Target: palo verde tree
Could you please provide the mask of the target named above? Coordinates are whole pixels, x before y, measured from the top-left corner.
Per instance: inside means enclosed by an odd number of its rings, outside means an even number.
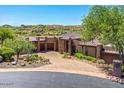
[[[119,52],[120,56],[120,58],[122,57],[124,46],[124,6],[93,6],[90,11],[88,15],[84,17],[82,21],[83,29],[84,30],[82,34],[83,40],[89,40],[98,39],[104,43],[105,44],[110,44]]]
[[[12,40],[13,39],[6,39],[3,44],[6,48],[7,47],[12,48],[15,52],[17,56],[17,63],[19,58],[19,57],[21,53],[28,53],[28,54],[32,52],[35,48],[35,46],[30,42],[26,40],[22,37],[16,37],[16,38]]]
[[[1,46],[2,46],[5,39],[10,38],[12,39],[14,36],[14,32],[10,29],[6,28],[2,28],[1,26],[0,31],[0,36]]]

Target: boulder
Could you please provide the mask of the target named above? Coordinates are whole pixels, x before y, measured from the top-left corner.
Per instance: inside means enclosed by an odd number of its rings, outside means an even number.
[[[14,61],[10,63],[12,63],[12,65],[16,65],[17,63],[18,62]]]
[[[23,62],[20,63],[21,66],[25,66],[26,64]]]

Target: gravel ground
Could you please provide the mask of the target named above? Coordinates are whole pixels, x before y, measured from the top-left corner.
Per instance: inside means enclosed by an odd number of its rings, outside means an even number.
[[[102,78],[106,78],[106,76],[103,72],[102,73],[100,69],[92,65],[85,62],[79,61],[80,60],[70,59],[66,59],[62,58],[63,55],[57,52],[56,52],[50,51],[52,52],[40,53],[38,54],[41,55],[45,57],[46,58],[50,59],[51,64],[42,66],[41,67],[33,68],[7,68],[9,69],[0,68],[0,72],[17,71],[47,71],[58,72],[62,72],[73,73],[85,75],[94,76]]]

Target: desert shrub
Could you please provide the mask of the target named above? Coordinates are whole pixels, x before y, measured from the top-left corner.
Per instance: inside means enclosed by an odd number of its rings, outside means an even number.
[[[0,55],[3,57],[4,61],[10,60],[11,58],[15,53],[15,51],[13,49],[5,47],[1,47],[3,48],[0,48]]]
[[[96,58],[89,56],[85,56],[85,59],[91,61],[95,62],[96,60]]]
[[[96,58],[90,56],[86,56],[86,55],[80,53],[76,53],[75,56],[76,57],[81,60],[85,59],[86,60],[95,62],[96,60]]]
[[[40,56],[39,55],[39,60],[42,61],[45,59],[44,57]]]
[[[27,56],[26,59],[28,62],[31,61],[37,61],[39,59],[38,54],[32,54],[31,56]]]
[[[69,54],[66,52],[64,52],[63,58],[68,58]]]
[[[122,71],[123,73],[124,71],[124,65],[123,63],[121,67]]]
[[[79,53],[76,53],[75,56],[76,57],[81,60],[83,59],[83,54]]]
[[[98,59],[96,62],[99,64],[105,64],[105,60],[101,59]]]

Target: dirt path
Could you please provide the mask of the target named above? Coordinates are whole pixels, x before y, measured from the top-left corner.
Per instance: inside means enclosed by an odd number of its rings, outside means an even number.
[[[77,60],[67,59],[62,58],[62,55],[57,52],[49,52],[45,53],[39,53],[39,55],[41,55],[45,57],[46,58],[50,59],[50,60],[52,64],[43,66],[42,67],[34,68],[18,68],[0,69],[0,72],[13,71],[47,71],[62,72],[73,73],[86,75],[99,77],[102,78],[106,78],[106,76],[102,71],[101,73],[100,69],[87,63],[83,62]]]

